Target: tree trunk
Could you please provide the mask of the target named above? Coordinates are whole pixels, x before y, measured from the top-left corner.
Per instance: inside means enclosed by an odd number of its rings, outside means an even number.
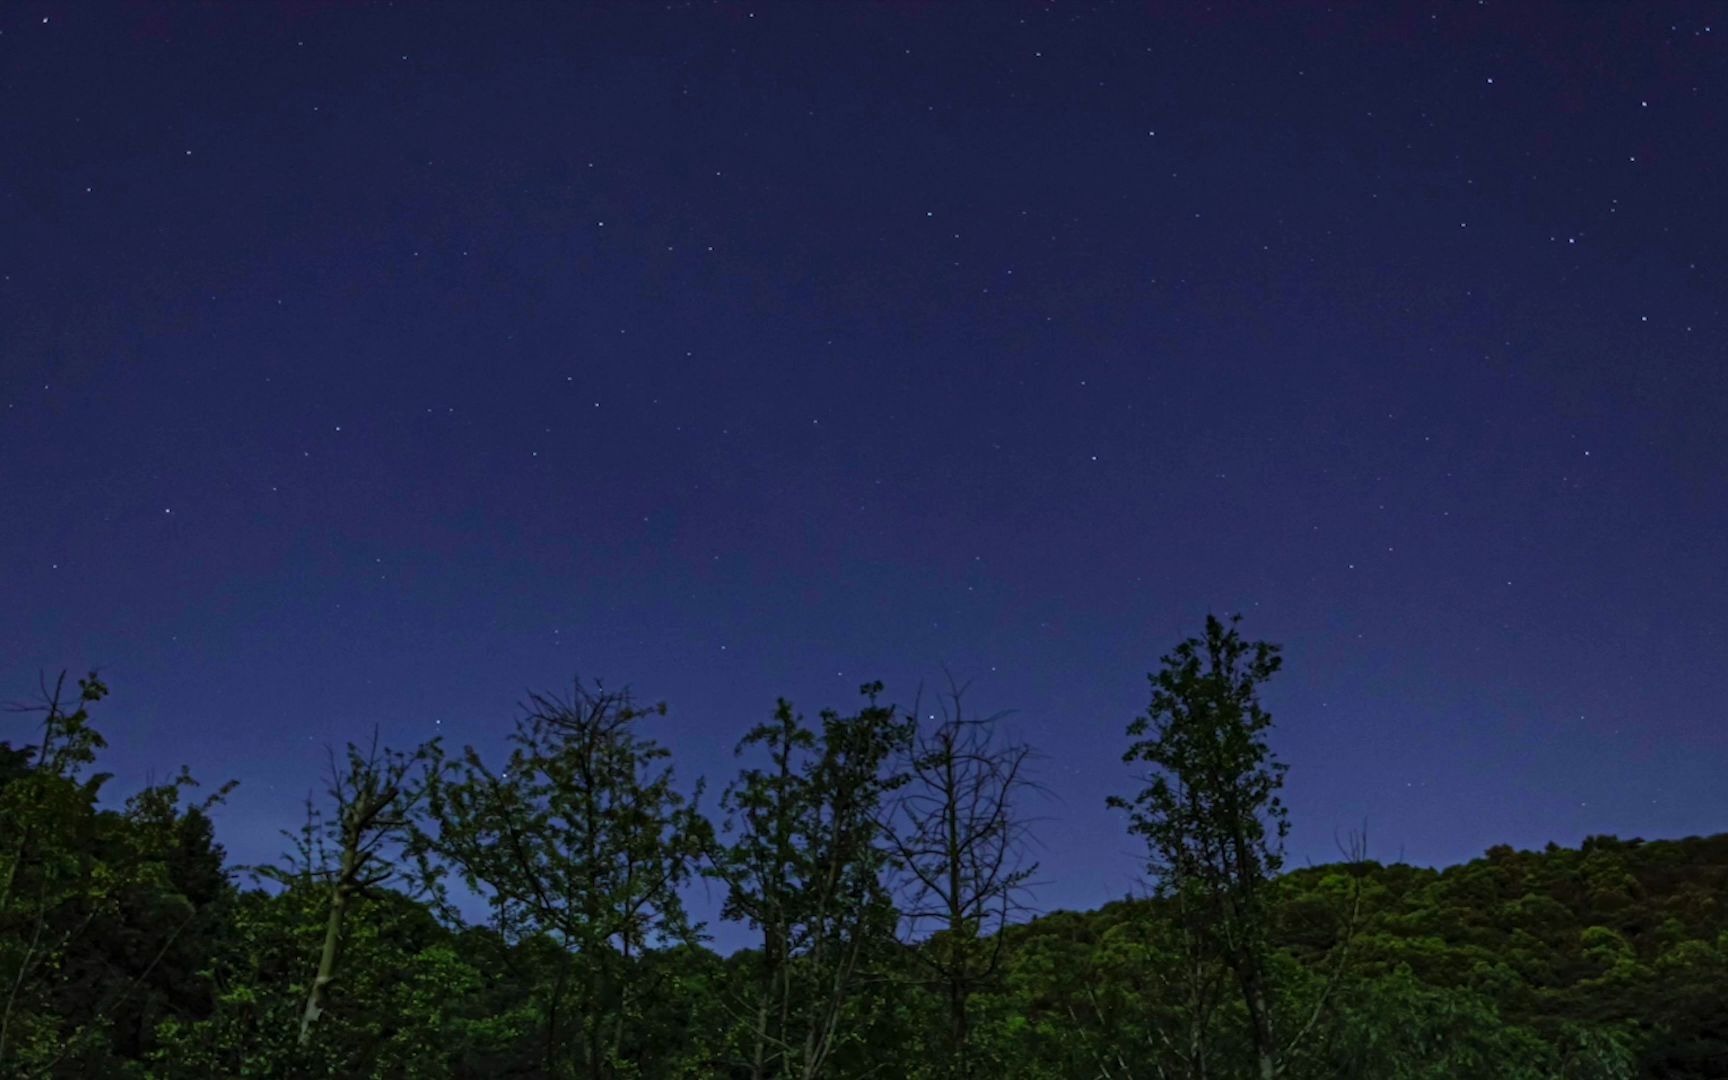
[[[599,1011],[599,1006],[608,990],[604,974],[596,973],[588,977],[588,1008],[595,1010],[595,1014],[584,1018],[586,1052],[589,1077],[593,1080],[604,1080],[607,1075],[605,1067],[605,1046],[604,1017]],[[591,954],[587,959],[591,962],[593,958]]]
[[[966,989],[961,980],[956,979],[949,988],[950,1033],[951,1045],[951,1066],[954,1077],[965,1078],[971,1076],[968,1061],[968,1005]]]
[[[1258,972],[1247,972],[1243,978],[1243,992],[1254,1038],[1259,1080],[1273,1080],[1276,1075],[1276,1051],[1266,993]]]
[[[572,960],[569,952],[565,949],[548,1003],[544,1060],[547,1076],[556,1076],[560,1070],[561,1010],[568,983]]]
[[[766,1080],[767,1029],[770,1013],[770,991],[764,991],[759,999],[751,1069],[751,1080]]]
[[[322,1014],[326,988],[333,979],[337,954],[349,891],[348,883],[355,872],[356,853],[352,845],[345,844],[340,875],[333,884],[324,940],[317,973],[309,991],[299,1026],[297,1045],[304,1047],[310,1042],[312,1026]]]
[[[759,990],[759,999],[751,1067],[751,1080],[767,1080],[770,1030],[777,1014],[779,1019],[779,1036],[784,1037],[786,1018],[790,1005],[787,999],[789,992],[781,990],[785,974],[785,966],[782,945],[785,936],[776,924],[764,928],[763,976]]]

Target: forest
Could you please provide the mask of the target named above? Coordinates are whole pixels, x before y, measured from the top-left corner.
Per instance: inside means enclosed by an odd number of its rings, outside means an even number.
[[[736,773],[711,789],[674,775],[671,751],[652,735],[661,707],[591,682],[528,700],[502,755],[433,743],[397,749],[367,739],[331,753],[328,774],[272,866],[232,866],[212,825],[228,787],[201,788],[185,772],[116,802],[103,797],[105,682],[49,678],[34,708],[6,717],[0,770],[0,1075],[97,1077],[1051,1078],[1723,1078],[1728,1068],[1728,835],[1647,842],[1593,836],[1577,848],[1495,849],[1446,870],[1374,861],[1358,836],[1327,866],[1286,869],[1284,775],[1259,691],[1283,663],[1278,646],[1244,639],[1235,620],[1208,618],[1204,633],[1176,644],[1151,675],[1146,712],[1125,727],[1122,775],[1101,784],[1144,863],[1145,891],[1090,912],[1039,911],[1032,818],[1037,756],[952,690],[936,719],[886,703],[881,684],[865,685],[856,704],[808,717],[783,700],[740,739]],[[705,882],[725,898],[721,917],[748,929],[755,944],[723,957],[685,906],[690,889]]]

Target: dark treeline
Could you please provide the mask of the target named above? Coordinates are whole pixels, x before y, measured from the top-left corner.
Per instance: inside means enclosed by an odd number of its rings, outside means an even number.
[[[1027,803],[1036,759],[950,689],[934,722],[887,703],[874,683],[854,708],[806,717],[784,700],[740,740],[737,772],[716,792],[674,783],[670,752],[650,734],[660,708],[594,684],[528,701],[502,757],[433,743],[402,752],[363,742],[332,756],[324,794],[310,802],[278,866],[231,867],[214,838],[211,815],[227,789],[201,797],[186,774],[103,808],[99,678],[49,687],[24,736],[0,744],[0,1074],[11,1076],[199,1077],[968,1078],[1721,1078],[1728,1072],[1728,836],[1650,843],[1593,837],[1580,849],[1492,850],[1475,862],[1441,871],[1372,862],[1358,837],[1334,865],[1285,871],[1282,777],[1257,689],[1280,668],[1279,650],[1215,619],[1161,660],[1146,713],[1128,726],[1115,806],[1146,857],[1147,893],[1089,912],[1036,915]],[[726,958],[707,948],[681,897],[705,878],[724,896],[722,917],[750,928],[757,944]]]

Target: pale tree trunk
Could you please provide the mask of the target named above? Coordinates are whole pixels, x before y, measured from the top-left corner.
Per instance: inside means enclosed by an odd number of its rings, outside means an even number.
[[[345,844],[340,875],[333,886],[324,939],[317,972],[308,994],[299,1024],[298,1045],[304,1047],[309,1043],[313,1024],[321,1017],[326,989],[334,977],[336,960],[346,909],[349,891],[348,883],[356,870],[355,863],[357,856],[353,846]]]
[[[757,1017],[751,1069],[751,1080],[765,1080],[766,1074],[767,1027],[770,1013],[770,999],[768,993],[764,993],[758,1003]]]

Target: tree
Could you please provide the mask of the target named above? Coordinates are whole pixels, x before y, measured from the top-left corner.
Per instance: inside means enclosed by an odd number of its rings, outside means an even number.
[[[23,748],[0,741],[0,1073],[112,1072],[118,1056],[134,1057],[150,1046],[155,1024],[166,1016],[185,1015],[206,1006],[205,982],[200,975],[210,921],[228,899],[229,887],[209,826],[209,810],[226,796],[232,785],[189,807],[180,800],[196,782],[183,770],[167,782],[144,787],[114,811],[97,806],[108,775],[91,771],[106,742],[90,720],[90,708],[108,694],[95,673],[80,681],[77,699],[68,699],[63,673],[37,704],[20,710],[41,712],[41,737]]]
[[[947,1015],[943,1043],[950,1073],[957,1077],[972,1076],[976,1068],[969,1054],[969,1005],[973,996],[998,974],[1003,956],[1004,930],[1026,907],[1026,890],[1037,866],[1026,859],[1027,825],[1016,800],[1033,786],[1026,767],[1033,753],[1028,745],[1000,741],[997,729],[1002,714],[972,717],[963,710],[964,687],[951,683],[936,727],[917,732],[906,759],[909,783],[887,815],[886,833],[897,870],[901,920],[911,942],[935,932],[910,952],[944,1001]]]
[[[1289,825],[1279,794],[1285,772],[1265,740],[1273,719],[1259,704],[1258,689],[1282,666],[1278,645],[1243,642],[1236,629],[1239,615],[1226,624],[1209,614],[1203,637],[1186,639],[1162,660],[1162,669],[1149,677],[1153,688],[1149,711],[1128,725],[1133,742],[1122,760],[1152,766],[1144,788],[1131,799],[1111,796],[1107,804],[1129,814],[1130,831],[1145,841],[1158,895],[1171,904],[1200,964],[1213,959],[1231,973],[1246,1013],[1258,1077],[1269,1080],[1279,1071],[1272,996],[1267,885],[1282,867],[1282,843]],[[1197,1077],[1205,1074],[1204,1064],[1191,1064]]]
[[[450,909],[442,874],[452,868],[465,886],[486,899],[496,931],[509,943],[547,942],[560,952],[556,971],[545,990],[544,1057],[549,1072],[564,1074],[573,1062],[583,1076],[606,1079],[650,1051],[629,1039],[645,998],[658,988],[652,980],[636,980],[644,951],[695,941],[699,930],[688,921],[678,890],[689,878],[710,834],[706,821],[674,786],[666,749],[634,732],[641,717],[664,714],[664,706],[641,710],[628,693],[577,685],[569,698],[533,695],[511,738],[513,748],[503,768],[494,772],[470,746],[458,761],[429,768],[428,803],[433,826],[415,840],[426,876]]]
[[[1342,1003],[1337,1032],[1327,1042],[1327,1054],[1316,1064],[1314,1075],[1345,1080],[1434,1080],[1462,1076],[1516,1080],[1628,1080],[1635,1074],[1630,1054],[1612,1034],[1565,1028],[1553,1042],[1502,1017],[1489,999],[1463,989],[1446,990],[1420,984],[1405,966],[1353,987]]]
[[[1082,912],[1012,920],[1001,890],[1023,884],[1013,791],[1023,780],[1024,750],[992,739],[988,721],[954,709],[924,731],[867,685],[860,709],[809,724],[786,702],[745,737],[720,839],[673,784],[665,750],[639,733],[648,711],[597,687],[564,700],[533,698],[506,761],[489,770],[472,750],[453,763],[433,746],[408,756],[359,746],[331,758],[331,802],[312,802],[287,865],[266,875],[280,888],[236,891],[214,836],[210,801],[189,802],[185,772],[121,801],[104,799],[99,679],[46,686],[27,745],[0,742],[0,1075],[153,1077],[462,1076],[949,1080],[958,1072],[1032,1080],[1263,1077],[1267,1058],[1278,1080],[1465,1076],[1514,1080],[1702,1080],[1728,1075],[1728,835],[1663,841],[1588,837],[1578,849],[1492,847],[1484,858],[1443,870],[1365,861],[1359,839],[1337,863],[1282,872],[1278,766],[1256,690],[1276,669],[1274,647],[1241,643],[1233,627],[1208,619],[1208,632],[1167,656],[1127,758],[1149,769],[1140,797],[1121,800],[1157,874],[1153,895]],[[726,890],[724,914],[758,928],[762,945],[722,959],[704,947],[677,900],[705,856]],[[462,920],[476,898],[490,905],[490,925]],[[1256,1001],[1276,1042],[1257,1037]]]
[[[771,1076],[816,1077],[824,1073],[847,1034],[845,1027],[868,958],[891,941],[893,914],[883,876],[887,861],[880,827],[884,798],[905,780],[887,768],[911,730],[892,707],[879,704],[880,682],[860,687],[868,704],[852,717],[824,710],[820,733],[810,730],[786,699],[779,700],[772,721],[753,728],[736,748],[740,755],[759,747],[768,755],[768,768],[746,768],[724,794],[725,831],[735,839],[714,849],[711,872],[729,886],[722,916],[750,923],[762,932],[762,946],[745,1009],[749,1075],[755,1080]]]
[[[107,775],[82,776],[106,741],[89,723],[89,707],[107,695],[107,689],[94,672],[80,682],[76,705],[66,702],[64,672],[51,690],[43,686],[41,738],[37,745],[18,748],[5,744],[7,781],[0,791],[0,821],[7,839],[0,860],[0,1005],[0,1066],[14,1066],[52,1037],[56,1026],[39,1012],[45,990],[40,981],[99,895],[101,880],[89,848],[95,820],[95,801]]]
[[[207,967],[219,991],[210,1014],[196,1019],[172,1018],[159,1026],[149,1075],[162,1078],[329,1076],[386,1078],[512,1075],[532,1032],[525,994],[503,984],[493,950],[440,924],[429,907],[403,892],[386,888],[353,895],[340,947],[339,977],[327,985],[313,1040],[301,1045],[297,1028],[327,924],[329,881],[307,878],[278,891],[250,890],[237,897]]]
[[[82,930],[67,941],[56,961],[52,1007],[67,1023],[58,1055],[61,1068],[89,1073],[106,1072],[146,1053],[156,1042],[156,1027],[166,1019],[202,1016],[213,1006],[213,989],[207,974],[208,962],[235,894],[208,816],[214,801],[181,802],[194,781],[183,773],[170,782],[143,788],[117,810],[98,811],[92,851],[114,888],[107,902],[97,905]]]
[[[411,820],[427,789],[423,778],[416,775],[420,767],[435,759],[436,748],[429,744],[410,754],[379,747],[376,730],[367,749],[348,743],[342,763],[330,752],[327,792],[334,814],[324,820],[309,802],[307,826],[298,841],[298,864],[287,874],[272,874],[280,884],[295,884],[294,878],[319,882],[326,894],[325,922],[316,973],[308,989],[298,1022],[296,1043],[303,1048],[311,1042],[314,1026],[323,1013],[329,988],[335,977],[346,921],[356,900],[398,879],[398,869],[390,854],[412,837]]]

